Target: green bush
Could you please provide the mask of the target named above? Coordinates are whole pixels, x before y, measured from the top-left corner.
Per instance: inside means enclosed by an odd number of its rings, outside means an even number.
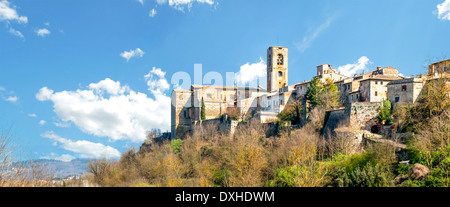
[[[381,106],[380,111],[378,116],[378,120],[379,118],[380,122],[385,121],[386,124],[392,124],[392,116],[391,118],[392,110],[392,105],[390,101],[388,100],[384,100],[382,103],[382,108]]]
[[[172,140],[170,145],[171,145],[172,148],[175,153],[179,153],[181,150],[182,145],[183,141],[180,139],[174,139],[176,140]]]
[[[425,182],[426,181],[420,180],[407,180],[403,182],[402,182],[400,186],[403,187],[426,187]]]
[[[299,176],[300,173],[297,171],[302,170],[304,170],[300,167],[296,166],[291,166],[293,167],[289,167],[278,169],[274,179],[270,184],[270,186],[275,187],[294,187],[296,186],[295,177]]]
[[[336,155],[333,161],[330,162],[330,171],[328,174],[329,182],[326,186],[337,187],[386,187],[393,186],[394,175],[388,165],[383,164],[376,161],[375,153],[370,151],[362,154],[357,154],[349,156],[343,155]]]
[[[337,187],[390,187],[394,185],[393,180],[393,174],[389,170],[389,169],[379,164],[374,165],[370,164],[363,166],[359,166],[350,171],[345,168],[341,168],[332,173],[332,177],[331,181],[330,186]]]

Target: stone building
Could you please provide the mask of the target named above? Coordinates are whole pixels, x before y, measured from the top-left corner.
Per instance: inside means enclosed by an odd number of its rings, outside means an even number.
[[[387,85],[388,91],[388,99],[391,103],[395,104],[399,103],[404,104],[414,104],[418,98],[422,90],[426,80],[426,77],[418,76],[419,77],[414,77],[403,79],[392,81]]]
[[[392,81],[402,79],[404,78],[398,75],[398,70],[394,68],[390,67],[382,68],[377,66],[377,69],[360,75],[355,75],[350,81],[349,79],[340,81],[337,83],[340,93],[340,98],[343,103],[368,102],[382,102],[383,100],[387,100],[387,84]]]
[[[317,66],[317,75],[314,77],[318,77],[320,81],[324,83],[328,80],[330,80],[335,83],[342,82],[340,81],[348,80],[349,77],[340,74],[340,73],[336,72],[336,69],[333,69],[331,65],[327,64],[325,64]],[[305,96],[308,88],[310,84],[310,81],[305,81],[295,84],[292,87],[294,90],[296,94],[297,98],[301,98]]]
[[[317,66],[317,76],[321,81],[325,82],[328,79],[333,81],[331,82],[335,82],[343,80],[348,78],[350,77],[345,76],[340,74],[340,72],[337,72],[336,69],[332,68],[332,66],[328,64],[325,64]]]
[[[450,67],[450,59],[446,59],[448,60],[445,60],[430,64],[428,68],[428,75],[432,76],[446,72],[447,73],[449,73]]]
[[[222,86],[200,85],[192,85],[190,90],[181,90],[177,89],[173,90],[171,100],[172,100],[171,113],[171,124],[172,138],[175,138],[177,135],[182,136],[187,132],[191,131],[193,126],[197,124],[197,122],[201,121],[201,115],[202,99],[205,106],[205,114],[207,120],[215,119],[219,118],[230,110],[233,109],[237,109],[242,114],[251,113],[252,110],[257,110],[259,105],[257,97],[267,93],[262,87],[244,87]]]

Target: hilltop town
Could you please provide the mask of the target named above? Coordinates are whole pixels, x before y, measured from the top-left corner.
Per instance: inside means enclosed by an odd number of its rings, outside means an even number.
[[[269,47],[267,51],[267,90],[259,86],[255,87],[194,85],[188,90],[175,89],[172,93],[171,139],[182,138],[188,133],[192,133],[196,125],[202,124],[213,123],[220,125],[222,129],[232,132],[237,124],[243,120],[255,121],[261,123],[268,123],[276,121],[279,115],[286,106],[300,100],[305,108],[309,104],[306,100],[307,92],[313,79],[317,79],[323,83],[332,83],[338,88],[338,106],[328,111],[324,123],[324,130],[333,131],[337,126],[369,131],[373,133],[380,133],[383,129],[383,123],[377,119],[379,110],[385,100],[389,100],[392,105],[410,105],[415,103],[422,92],[426,82],[443,76],[450,67],[450,59],[429,65],[428,74],[421,74],[411,77],[404,77],[399,74],[399,70],[390,66],[377,68],[368,72],[348,77],[340,73],[329,64],[324,64],[317,66],[317,75],[310,80],[289,85],[288,78],[288,47]],[[231,122],[223,119],[237,112],[240,118]],[[306,113],[303,113],[302,117],[306,120]],[[202,118],[202,109],[204,114]]]
[[[417,187],[450,186],[449,170],[450,144],[450,96],[449,78],[450,59],[429,64],[428,74],[421,74],[411,77],[403,77],[395,67],[378,67],[371,71],[349,77],[341,74],[329,64],[317,65],[317,74],[311,80],[288,85],[288,49],[284,47],[270,47],[267,51],[267,87],[194,85],[188,90],[175,89],[172,93],[172,133],[162,133],[155,131],[149,131],[146,142],[136,151],[131,149],[123,153],[118,163],[104,160],[90,162],[91,183],[101,186],[158,186],[279,187]]]

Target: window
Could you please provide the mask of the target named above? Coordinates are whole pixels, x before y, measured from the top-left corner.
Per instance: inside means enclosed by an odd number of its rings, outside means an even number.
[[[279,71],[278,74],[279,77],[282,77],[283,76],[283,72],[281,71]]]
[[[378,81],[375,81],[375,85],[378,85]]]
[[[212,94],[207,94],[207,99],[212,99]]]
[[[283,100],[280,100],[280,105],[283,105]]]
[[[378,96],[378,92],[376,90],[375,92],[375,96]]]
[[[407,86],[405,85],[402,86],[402,91],[407,91]]]
[[[395,97],[395,103],[399,102],[400,97],[399,99],[399,97]]]
[[[383,85],[383,81],[381,81],[381,85]]]
[[[358,94],[356,94],[356,99],[358,99]]]
[[[277,63],[277,65],[283,65],[284,63],[284,58],[282,54],[278,54]]]
[[[353,100],[353,95],[351,95],[351,100]]]

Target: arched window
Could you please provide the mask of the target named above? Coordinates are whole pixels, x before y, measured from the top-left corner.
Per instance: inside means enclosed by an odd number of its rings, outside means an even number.
[[[284,58],[282,54],[278,54],[277,63],[277,65],[283,65],[284,63]]]
[[[283,77],[283,72],[281,71],[278,72],[278,77]]]

